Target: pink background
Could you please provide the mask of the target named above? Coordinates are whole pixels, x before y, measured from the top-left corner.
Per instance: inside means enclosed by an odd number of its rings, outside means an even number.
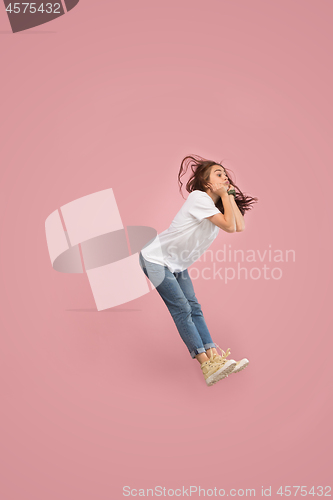
[[[0,205],[1,239],[1,437],[0,498],[6,500],[122,499],[122,488],[186,487],[247,489],[272,486],[272,497],[279,486],[325,486],[331,483],[332,426],[332,228],[331,216],[332,168],[332,3],[328,1],[190,1],[90,2],[82,0],[74,10],[51,23],[13,35],[4,8],[0,8],[1,77],[1,188]],[[295,249],[296,262],[284,264],[281,280],[235,280],[226,285],[220,280],[194,280],[194,286],[214,340],[237,360],[247,356],[249,367],[210,388],[205,385],[198,362],[192,360],[156,290],[124,305],[97,313],[86,275],[62,274],[52,270],[45,240],[45,218],[58,207],[83,196],[112,186],[124,225],[148,225],[160,232],[167,228],[184,201],[178,191],[177,176],[182,157],[194,153],[218,161],[229,159],[239,187],[260,200],[245,217],[246,231],[232,235],[221,231],[211,248],[215,251],[225,243],[241,249]]]

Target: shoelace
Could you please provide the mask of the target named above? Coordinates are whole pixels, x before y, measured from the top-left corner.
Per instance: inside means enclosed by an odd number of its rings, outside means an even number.
[[[226,361],[227,356],[231,353],[230,348],[229,347],[225,353],[216,343],[215,345],[216,347],[221,350],[222,355],[219,355],[215,354],[215,360],[224,364]],[[213,358],[214,354],[212,353],[210,360],[213,361]]]

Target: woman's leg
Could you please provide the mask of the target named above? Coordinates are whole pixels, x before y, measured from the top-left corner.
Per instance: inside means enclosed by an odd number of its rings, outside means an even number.
[[[211,350],[216,353],[215,344],[212,339],[205,320],[203,314],[201,306],[196,297],[195,294],[192,282],[187,269],[183,271],[175,274],[175,276],[180,286],[191,307],[191,312],[193,321],[202,340],[204,346],[207,351],[208,358],[209,356],[210,358]]]
[[[153,284],[165,303],[175,323],[181,337],[188,349],[192,358],[197,358],[201,364],[208,359],[205,353],[206,349],[204,346],[195,324],[192,319],[192,309],[175,276],[167,267],[146,261],[140,253],[140,266],[145,274]]]

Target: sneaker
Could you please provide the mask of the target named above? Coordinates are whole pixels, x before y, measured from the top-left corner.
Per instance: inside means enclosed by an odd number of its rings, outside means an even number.
[[[218,355],[214,353],[211,357],[211,362],[223,365],[226,361],[226,357],[230,354],[230,349],[229,347],[225,353],[216,343],[215,346],[221,350],[222,354],[223,355]],[[229,373],[235,373],[240,371],[248,366],[249,362],[248,358],[243,358],[243,359],[235,363],[233,370]]]
[[[231,373],[236,365],[236,362],[233,360],[228,360],[222,365],[219,363],[213,362],[211,357],[211,359],[206,361],[201,364],[201,369],[205,379],[208,386],[210,386],[214,384]]]
[[[240,371],[248,366],[249,362],[250,361],[246,358],[243,358],[243,359],[237,362],[236,361],[236,365],[231,373],[235,373]]]

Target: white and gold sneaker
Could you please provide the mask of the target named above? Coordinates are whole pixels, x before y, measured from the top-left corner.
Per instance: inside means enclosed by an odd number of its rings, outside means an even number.
[[[213,362],[212,357],[206,361],[201,364],[201,369],[205,379],[207,385],[210,386],[214,384],[220,380],[226,377],[232,372],[236,365],[236,362],[233,360],[228,360],[221,364],[222,363]]]
[[[223,355],[218,355],[214,353],[210,358],[212,363],[214,363],[218,364],[222,366],[227,362],[226,358],[231,353],[229,347],[225,353],[215,342],[215,346],[221,350],[222,354]],[[230,360],[234,362],[235,362],[234,368],[233,369],[230,373],[235,373],[240,371],[248,366],[249,362],[248,358],[244,358],[236,363],[234,360]]]

